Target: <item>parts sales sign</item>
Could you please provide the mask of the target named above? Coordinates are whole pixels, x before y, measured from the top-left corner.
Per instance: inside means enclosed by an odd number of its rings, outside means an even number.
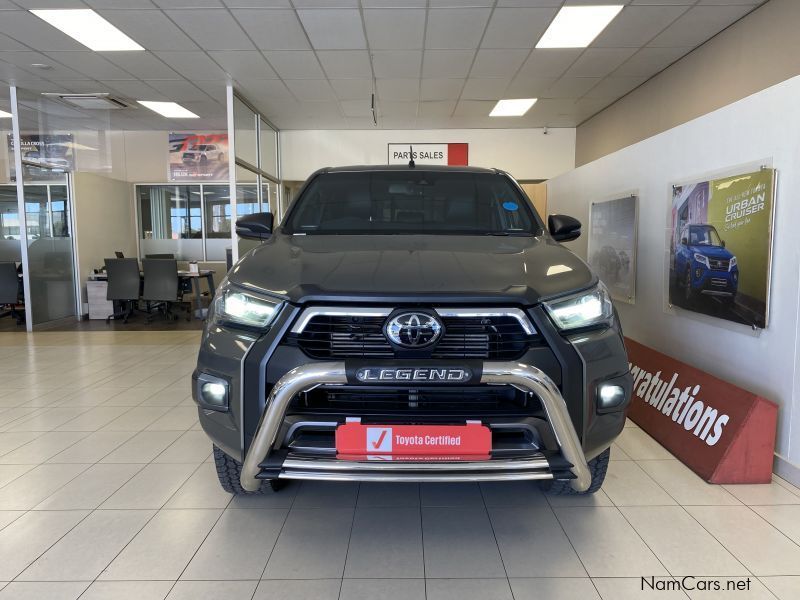
[[[771,480],[778,408],[776,404],[627,338],[626,343],[633,380],[633,396],[628,415],[632,420],[706,481],[713,483],[765,483]]]
[[[468,143],[389,143],[388,148],[388,164],[408,164],[412,157],[416,164],[435,165],[468,166]]]

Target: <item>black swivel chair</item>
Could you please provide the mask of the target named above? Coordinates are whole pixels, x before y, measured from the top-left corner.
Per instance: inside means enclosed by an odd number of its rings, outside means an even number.
[[[107,299],[119,304],[121,310],[110,315],[105,319],[108,324],[112,318],[116,320],[122,318],[124,323],[127,323],[128,319],[133,313],[138,302],[140,289],[140,276],[138,260],[134,258],[106,258],[105,263],[108,284],[107,291]]]
[[[172,311],[172,305],[182,301],[177,264],[177,260],[157,259],[146,259],[142,260],[144,283],[142,298],[154,308],[158,309],[166,318],[174,320],[178,318]],[[153,315],[149,315],[148,321],[152,321]]]
[[[169,259],[167,260],[175,259],[175,255],[171,253],[157,253],[155,254],[146,254],[145,257],[147,259]]]
[[[8,307],[4,312],[0,313],[0,317],[10,316],[16,319],[17,324],[21,324],[25,318],[23,313],[18,312],[16,308],[20,297],[20,282],[17,269],[16,264],[12,262],[2,262],[0,265],[0,306]]]

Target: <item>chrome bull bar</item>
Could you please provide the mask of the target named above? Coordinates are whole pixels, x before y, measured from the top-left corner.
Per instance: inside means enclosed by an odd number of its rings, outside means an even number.
[[[249,491],[257,491],[262,483],[258,476],[261,464],[269,455],[272,450],[289,404],[298,393],[309,391],[321,385],[342,385],[348,383],[344,362],[316,362],[296,367],[285,374],[274,386],[268,397],[251,445],[246,454],[240,477],[242,487]],[[578,492],[586,491],[591,484],[591,475],[578,437],[571,420],[564,400],[557,386],[544,372],[534,366],[513,362],[498,362],[484,361],[480,383],[494,385],[509,385],[526,392],[531,392],[540,398],[549,421],[564,458],[572,465],[571,470],[575,478],[571,480],[571,486]],[[368,475],[364,471],[361,480],[392,480],[389,473],[382,477],[377,469]],[[447,469],[446,464],[441,464],[442,471]]]

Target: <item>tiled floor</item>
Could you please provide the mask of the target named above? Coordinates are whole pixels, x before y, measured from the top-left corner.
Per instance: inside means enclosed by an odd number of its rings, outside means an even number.
[[[188,385],[198,332],[85,332],[0,335],[0,599],[85,600],[387,599],[620,600],[644,598],[709,600],[800,599],[800,490],[781,480],[762,486],[711,486],[704,483],[632,423],[615,444],[606,486],[595,497],[547,497],[532,483],[477,485],[392,485],[296,484],[270,496],[231,498],[218,487],[210,457],[210,443],[199,429]],[[663,588],[684,576],[750,582],[750,592],[642,591],[642,575]]]

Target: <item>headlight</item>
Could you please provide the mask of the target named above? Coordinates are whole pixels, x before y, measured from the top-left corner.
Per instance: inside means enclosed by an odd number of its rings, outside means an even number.
[[[695,253],[694,256],[694,260],[702,264],[707,268],[710,269],[710,265],[708,257],[699,253]]]
[[[276,299],[272,299],[256,296],[250,293],[230,288],[222,288],[214,301],[214,319],[221,321],[251,327],[264,328],[270,324],[277,315],[281,302]]]
[[[588,292],[568,298],[553,301],[544,304],[547,311],[560,330],[568,330],[602,324],[607,322],[613,317],[613,306],[606,287],[601,282],[597,287]]]
[[[736,258],[737,257],[733,256],[730,261],[729,264],[729,271],[730,271],[735,267],[736,267],[738,263]]]

